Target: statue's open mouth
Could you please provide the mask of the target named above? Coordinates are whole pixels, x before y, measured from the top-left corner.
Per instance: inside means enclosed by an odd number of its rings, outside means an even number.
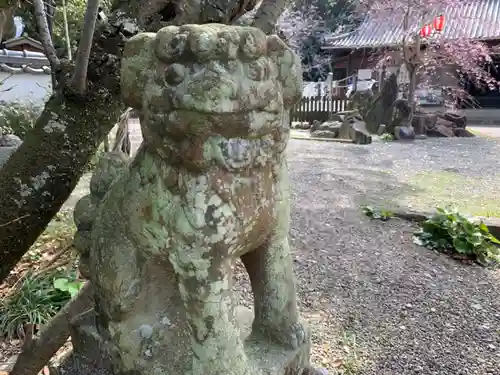
[[[168,132],[178,133],[183,132],[187,134],[200,135],[218,134],[227,137],[245,137],[261,136],[282,127],[283,111],[280,112],[260,108],[256,109],[248,109],[237,112],[231,112],[201,111],[194,109],[180,109],[171,111],[165,115],[165,125]]]

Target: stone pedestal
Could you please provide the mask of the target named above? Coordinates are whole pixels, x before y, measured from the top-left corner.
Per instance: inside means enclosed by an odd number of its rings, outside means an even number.
[[[301,346],[294,350],[283,350],[283,347],[272,343],[268,340],[252,337],[251,332],[253,317],[253,311],[240,305],[236,310],[237,318],[240,325],[241,336],[245,343],[245,352],[248,357],[249,375],[299,375],[304,369],[309,368],[310,346],[309,339]],[[84,359],[87,363],[91,363],[94,367],[112,371],[107,352],[103,346],[103,342],[96,329],[96,314],[94,310],[90,310],[74,318],[70,325],[73,350],[74,354]],[[169,346],[164,348],[166,357],[177,359],[175,368],[189,372],[190,363],[186,362],[190,357],[186,351],[190,350],[187,328],[182,324],[177,332],[178,342],[171,342]],[[163,372],[163,375],[184,375],[174,372]]]

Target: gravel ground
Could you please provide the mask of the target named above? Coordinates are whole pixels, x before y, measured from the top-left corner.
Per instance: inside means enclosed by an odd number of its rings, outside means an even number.
[[[343,358],[345,374],[374,375],[473,375],[500,374],[500,273],[476,266],[466,265],[412,244],[413,224],[398,220],[371,221],[360,214],[359,204],[374,196],[393,197],[405,189],[405,182],[417,171],[440,170],[451,167],[464,174],[485,177],[498,166],[498,146],[493,139],[476,138],[472,139],[432,139],[412,144],[382,142],[364,146],[293,140],[289,148],[289,162],[294,193],[291,236],[294,250],[302,310],[313,328],[314,360],[333,371]],[[246,297],[249,293],[248,282],[243,278],[238,286]],[[393,170],[389,179],[386,172]],[[344,335],[352,338],[347,343]]]
[[[291,164],[302,164],[314,159],[306,168],[315,167],[309,172],[322,174],[321,179],[330,181],[331,189],[336,189],[334,194],[359,204],[372,203],[386,208],[403,207],[412,207],[418,210],[432,211],[436,205],[455,205],[463,212],[478,216],[499,216],[500,198],[495,189],[500,183],[500,176],[498,156],[500,152],[500,144],[496,138],[434,138],[407,143],[377,141],[369,146],[360,146],[327,142],[317,142],[309,145],[308,141],[294,140],[289,149]],[[353,194],[341,194],[344,189]]]
[[[368,147],[324,142],[292,140],[289,147],[289,161],[293,192],[293,205],[291,240],[294,253],[302,313],[309,323],[313,332],[313,358],[316,364],[346,375],[498,375],[500,367],[500,273],[473,265],[466,265],[412,244],[413,224],[395,219],[387,222],[371,221],[360,213],[360,205],[366,201],[389,200],[400,202],[416,190],[408,183],[416,173],[430,171],[440,172],[450,167],[456,173],[493,180],[491,170],[498,170],[499,147],[493,139],[476,138],[472,139],[432,139],[411,144],[376,142]],[[239,266],[236,287],[245,305],[252,300],[247,277]],[[100,369],[80,365],[76,368],[66,368],[65,374],[84,375],[102,375]]]

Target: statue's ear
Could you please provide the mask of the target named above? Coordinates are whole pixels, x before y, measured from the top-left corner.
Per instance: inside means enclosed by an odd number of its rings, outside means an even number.
[[[154,70],[155,63],[154,48],[154,42],[156,37],[156,33],[140,33],[128,40],[125,44],[122,62],[121,63],[121,87],[122,95],[125,105],[136,109],[140,109],[142,105],[142,99],[145,86]]]

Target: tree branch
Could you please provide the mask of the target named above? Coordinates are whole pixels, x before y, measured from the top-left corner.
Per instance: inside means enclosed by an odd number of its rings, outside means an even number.
[[[70,335],[70,321],[76,316],[93,306],[93,289],[88,282],[80,291],[79,294],[58,312],[43,329],[38,338],[35,337],[25,342],[13,368],[9,375],[36,375],[48,362],[61,346],[66,342]]]
[[[48,60],[51,66],[52,71],[55,72],[59,69],[60,65],[60,61],[57,56],[56,51],[53,45],[51,35],[49,29],[45,12],[45,8],[43,0],[33,0],[34,9],[35,17],[37,21],[41,42]]]
[[[257,27],[267,34],[271,34],[274,33],[277,22],[281,14],[285,8],[288,4],[288,0],[263,0],[256,12],[255,18],[251,26]]]
[[[84,20],[84,27],[78,49],[75,64],[74,72],[71,83],[72,88],[80,93],[84,93],[86,86],[86,80],[90,54],[92,45],[95,28],[99,9],[100,0],[89,0],[88,2]]]

